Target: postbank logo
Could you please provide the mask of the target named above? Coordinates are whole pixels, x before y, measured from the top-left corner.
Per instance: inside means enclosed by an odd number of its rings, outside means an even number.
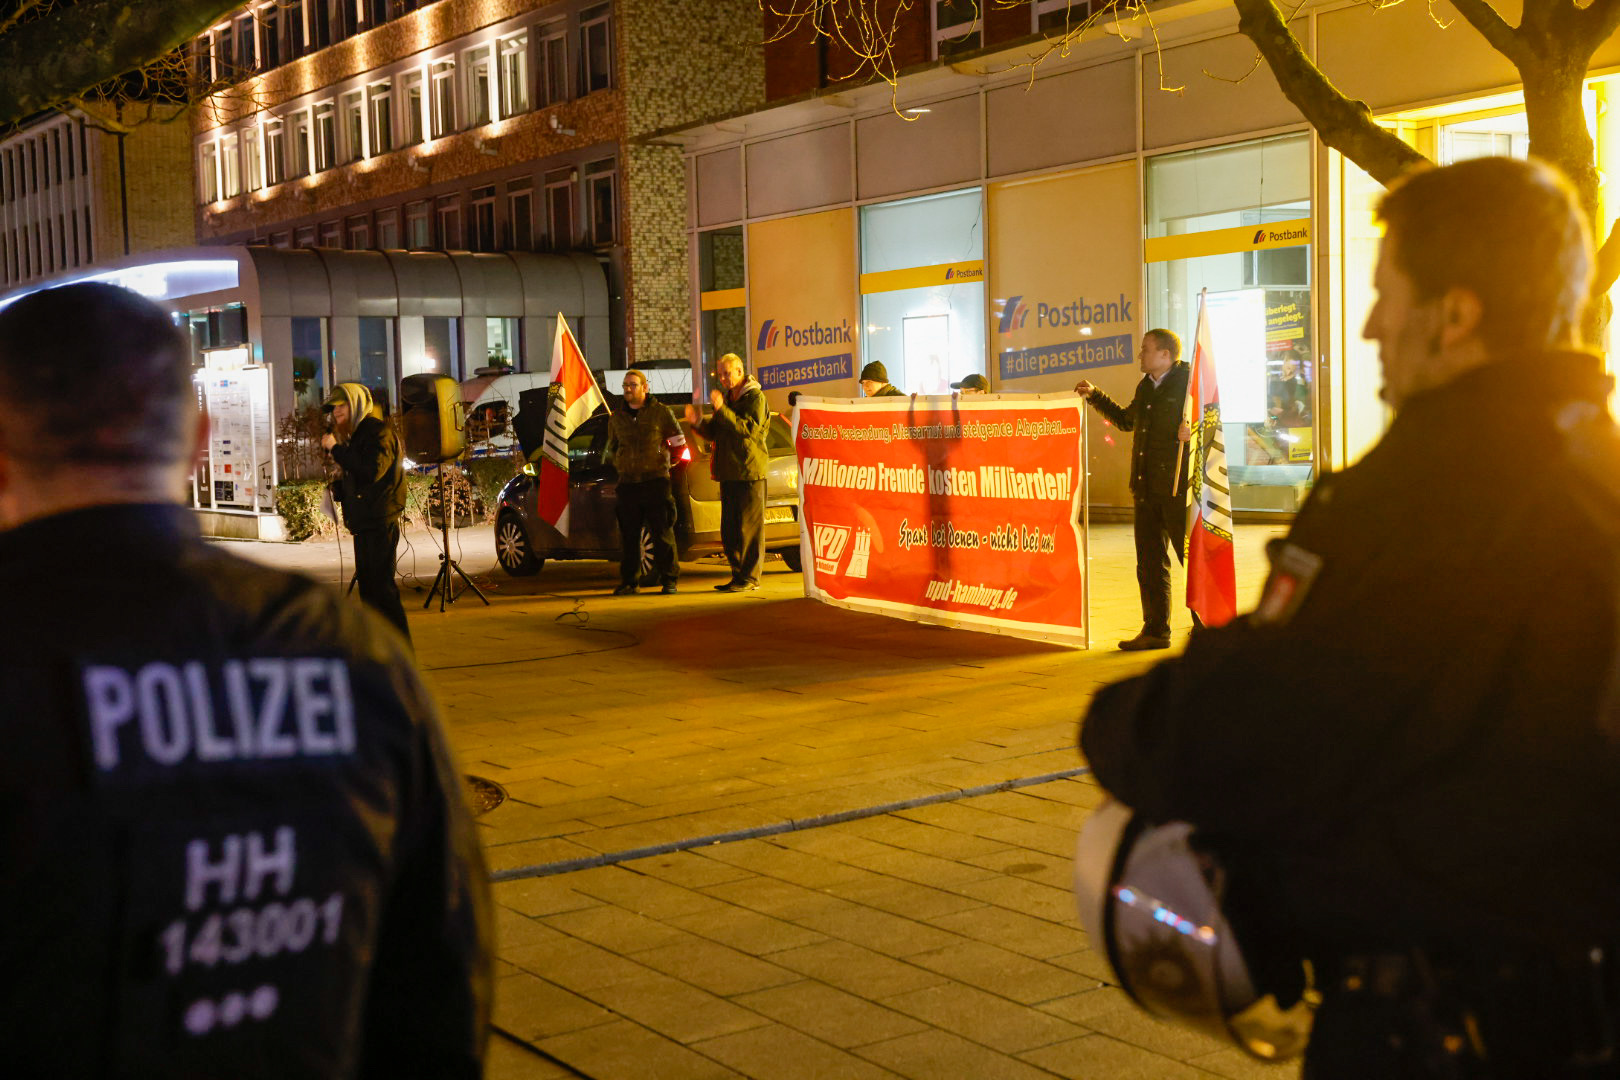
[[[818,523],[813,527],[813,541],[816,572],[825,574],[836,575],[843,556],[849,545],[852,530],[850,526],[824,524]]]
[[[944,273],[944,281],[949,283],[975,281],[982,281],[984,276],[984,269],[982,263],[972,265],[962,266],[947,266]]]
[[[825,324],[813,322],[807,326],[779,325],[772,319],[767,319],[762,323],[756,342],[756,352],[780,346],[794,347],[853,344],[853,331],[847,319],[838,324]]]
[[[1021,294],[1001,301],[1002,305],[998,328],[998,332],[1004,335],[1023,328],[1027,320],[1030,310]]]
[[[1257,247],[1263,244],[1282,245],[1293,243],[1303,244],[1309,242],[1309,228],[1286,228],[1277,229],[1261,227],[1254,234],[1251,244]]]

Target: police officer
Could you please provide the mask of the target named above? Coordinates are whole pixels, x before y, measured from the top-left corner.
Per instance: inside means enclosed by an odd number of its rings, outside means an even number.
[[[357,586],[362,600],[374,607],[409,640],[410,634],[395,576],[395,563],[407,490],[399,435],[383,417],[368,388],[361,383],[345,382],[337,384],[324,406],[331,418],[332,430],[322,436],[321,444],[341,470],[333,489],[342,509],[344,522],[352,534]]]
[[[1121,431],[1133,432],[1130,487],[1133,496],[1136,569],[1143,619],[1142,629],[1135,637],[1120,642],[1118,648],[1128,651],[1163,649],[1170,646],[1170,550],[1183,561],[1186,523],[1187,446],[1191,431],[1182,420],[1190,367],[1180,359],[1180,338],[1168,329],[1153,329],[1143,333],[1137,359],[1143,375],[1129,404],[1121,406],[1087,380],[1079,381],[1075,390]]]
[[[99,283],[35,292],[0,312],[0,582],[9,607],[0,628],[0,994],[0,1061],[10,1076],[349,1078],[359,1076],[481,1076],[490,991],[487,879],[436,713],[401,640],[372,612],[301,576],[258,567],[200,540],[194,513],[177,504],[205,438],[197,413],[189,349],[164,312],[135,294]]]
[[[1616,945],[1620,943],[1620,767],[1616,699],[1620,621],[1620,458],[1606,402],[1612,383],[1599,356],[1575,348],[1593,270],[1588,227],[1563,179],[1542,164],[1484,158],[1414,174],[1388,191],[1379,210],[1386,227],[1365,336],[1378,344],[1391,427],[1359,464],[1319,482],[1286,539],[1273,542],[1271,573],[1257,609],[1225,627],[1196,634],[1181,657],[1099,693],[1082,727],[1081,746],[1101,784],[1150,819],[1191,821],[1231,864],[1231,916],[1263,958],[1311,962],[1322,998],[1304,1072],[1311,1080],[1375,1077],[1616,1077]]]

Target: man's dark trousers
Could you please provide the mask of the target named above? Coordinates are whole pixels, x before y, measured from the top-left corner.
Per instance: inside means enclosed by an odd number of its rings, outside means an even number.
[[[757,585],[762,572],[764,554],[763,541],[766,480],[720,481],[721,497],[721,535],[723,548],[731,568],[733,583]]]
[[[355,574],[361,599],[386,618],[409,641],[410,635],[394,572],[400,532],[400,523],[396,520],[385,526],[362,529],[352,534],[356,568]]]
[[[621,581],[625,586],[639,585],[641,550],[640,536],[644,527],[652,539],[653,568],[660,585],[674,585],[678,578],[674,528],[674,509],[669,478],[656,477],[645,481],[621,482],[617,485],[616,513],[622,543]]]
[[[1169,625],[1171,580],[1169,551],[1172,547],[1178,560],[1184,560],[1184,544],[1186,524],[1186,502],[1185,495],[1145,496],[1138,494],[1135,499],[1134,521],[1137,573],[1143,616],[1142,634],[1153,637],[1169,638]]]

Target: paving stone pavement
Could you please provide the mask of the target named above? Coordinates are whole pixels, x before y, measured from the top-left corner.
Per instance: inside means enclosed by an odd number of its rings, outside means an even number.
[[[491,1078],[901,1077],[1280,1078],[1298,1075],[1139,1013],[1117,988],[1075,918],[1069,879],[1075,832],[1102,792],[1084,776],[852,820],[495,885],[499,963]],[[686,564],[677,596],[610,597],[617,571],[607,562],[549,563],[537,578],[511,579],[495,568],[488,528],[461,530],[451,544],[493,603],[465,594],[445,613],[420,609],[437,564],[436,534],[411,533],[401,558],[413,636],[465,770],[500,784],[508,799],[479,821],[491,870],[525,874],[555,863],[850,811],[1076,768],[1076,721],[1096,687],[1144,669],[1157,657],[1115,652],[1113,642],[1136,633],[1139,615],[1129,526],[1099,525],[1092,532],[1094,650],[1076,650],[841,611],[803,598],[801,578],[773,560],[760,592],[722,597],[710,589],[727,578],[719,561]],[[232,544],[245,555],[338,581],[337,545],[330,542],[300,545]],[[1239,526],[1239,606],[1251,604],[1263,575],[1262,543],[1280,529]]]

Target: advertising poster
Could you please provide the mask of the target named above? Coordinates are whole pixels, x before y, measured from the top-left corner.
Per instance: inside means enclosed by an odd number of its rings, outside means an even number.
[[[990,272],[991,379],[997,389],[1043,393],[1069,391],[1084,378],[1120,401],[1128,401],[1141,375],[1136,362],[1137,336],[1145,329],[1140,294],[1141,229],[1136,165],[1122,164],[989,185],[988,261]],[[1108,505],[1131,506],[1128,484],[1129,438],[1100,423],[1091,442],[1092,501]]]
[[[1085,538],[1081,526],[1084,430],[1080,399],[1068,395],[798,400],[795,431],[800,473],[801,540],[806,595],[839,606],[918,621],[1081,646],[1088,644]]]
[[[854,284],[857,279],[853,210],[845,209],[749,224],[747,265],[751,355],[747,359],[773,410],[787,412],[787,394],[792,390],[821,395],[854,394],[859,352],[858,314]]]

